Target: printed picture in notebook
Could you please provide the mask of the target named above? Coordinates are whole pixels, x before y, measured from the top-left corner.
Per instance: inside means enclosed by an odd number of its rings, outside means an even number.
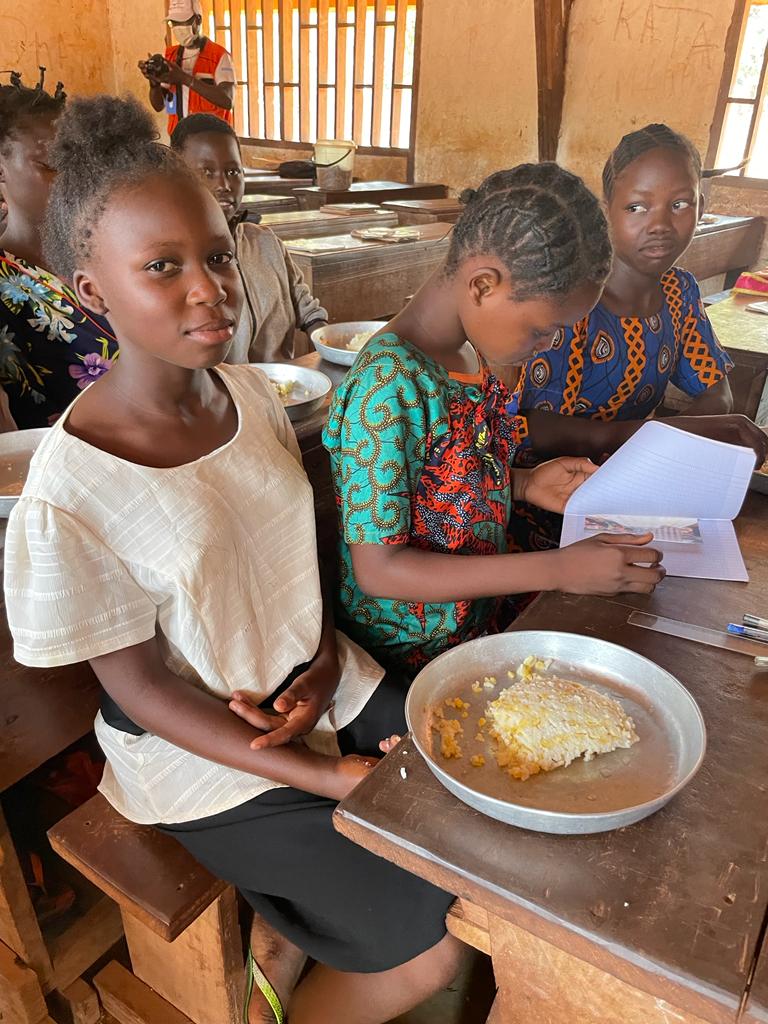
[[[659,517],[587,515],[584,519],[584,532],[589,533],[627,534],[640,535],[651,532],[657,542],[684,544],[699,544],[702,540],[698,519],[675,517]]]

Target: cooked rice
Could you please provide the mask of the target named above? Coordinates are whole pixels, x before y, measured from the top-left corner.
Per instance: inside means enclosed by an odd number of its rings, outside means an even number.
[[[596,755],[632,746],[638,739],[633,722],[617,700],[582,684],[541,673],[549,667],[549,663],[530,656],[518,668],[513,685],[501,691],[496,699],[488,703],[486,711],[490,735],[495,743],[495,756],[498,764],[516,779],[524,780],[540,772],[566,766],[582,755],[587,762]]]

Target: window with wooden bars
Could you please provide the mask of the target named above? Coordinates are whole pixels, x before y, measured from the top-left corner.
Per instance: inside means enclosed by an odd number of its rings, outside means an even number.
[[[734,168],[728,174],[742,178],[768,179],[768,39],[768,0],[741,1],[736,6],[735,18],[726,47],[726,58],[722,86],[715,115],[714,132],[717,146],[710,150],[710,157],[718,168]]]
[[[318,139],[352,139],[362,147],[377,150],[408,150],[411,141],[418,0],[203,0],[205,34],[225,47],[232,56],[238,79],[235,103],[235,122],[239,134],[253,139],[294,143],[312,143]]]

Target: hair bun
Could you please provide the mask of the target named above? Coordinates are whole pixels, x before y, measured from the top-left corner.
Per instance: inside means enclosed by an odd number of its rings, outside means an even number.
[[[478,194],[477,190],[473,188],[465,188],[459,195],[458,199],[459,203],[465,206],[474,200]]]
[[[129,154],[158,139],[159,135],[151,115],[137,100],[131,97],[121,98],[104,95],[95,97],[74,99],[67,105],[65,114],[59,121],[55,140],[51,152],[52,165],[60,171],[74,164],[88,167],[95,164],[101,167],[119,163]]]

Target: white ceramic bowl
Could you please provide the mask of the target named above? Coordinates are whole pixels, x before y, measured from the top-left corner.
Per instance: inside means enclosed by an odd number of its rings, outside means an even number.
[[[291,382],[293,386],[289,395],[282,399],[287,415],[292,421],[305,418],[322,406],[323,402],[333,387],[332,381],[322,372],[292,364],[272,363],[256,363],[250,364],[264,372],[269,379],[281,384]]]
[[[351,366],[358,355],[358,351],[350,351],[345,345],[357,334],[363,332],[380,332],[385,325],[386,321],[356,321],[329,325],[315,329],[310,336],[315,348],[323,358],[330,362],[345,366]]]

